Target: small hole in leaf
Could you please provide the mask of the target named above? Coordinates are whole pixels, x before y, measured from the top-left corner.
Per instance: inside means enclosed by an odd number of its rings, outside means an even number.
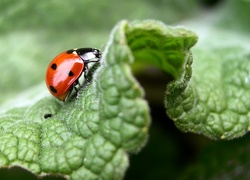
[[[45,114],[44,117],[45,119],[53,117],[52,116],[52,114]]]

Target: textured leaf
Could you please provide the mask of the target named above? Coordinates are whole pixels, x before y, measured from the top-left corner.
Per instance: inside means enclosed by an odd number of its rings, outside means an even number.
[[[191,68],[191,61],[186,66],[186,72],[175,81],[168,85],[166,97],[166,106],[168,115],[172,118],[179,129],[185,132],[189,131],[203,134],[214,139],[229,139],[236,138],[243,135],[248,131],[249,125],[249,118],[250,104],[248,100],[250,97],[250,76],[249,72],[250,68],[250,54],[247,47],[243,40],[239,35],[237,39],[233,40],[231,34],[226,32],[222,33],[214,33],[217,31],[210,31],[208,38],[203,38],[200,45],[194,52],[193,76],[191,77],[192,72]],[[212,40],[221,38],[224,41],[218,42]],[[209,43],[209,47],[205,45]],[[241,45],[236,44],[241,42]]]
[[[148,129],[150,123],[148,106],[143,97],[144,93],[131,74],[130,65],[134,60],[141,60],[145,59],[167,69],[172,76],[177,77],[182,72],[182,65],[190,54],[188,50],[197,40],[195,34],[182,28],[172,28],[155,21],[149,21],[129,23],[123,20],[114,28],[100,63],[93,66],[90,71],[91,83],[85,83],[76,99],[72,96],[70,100],[63,104],[49,95],[45,89],[40,86],[30,90],[19,98],[2,106],[9,108],[0,114],[0,162],[2,166],[11,166],[18,165],[26,168],[39,175],[50,174],[60,174],[73,179],[121,179],[124,175],[125,171],[128,166],[128,153],[138,152],[146,142]],[[162,63],[159,58],[167,60]],[[46,93],[40,92],[42,88]],[[15,107],[10,109],[12,103]]]

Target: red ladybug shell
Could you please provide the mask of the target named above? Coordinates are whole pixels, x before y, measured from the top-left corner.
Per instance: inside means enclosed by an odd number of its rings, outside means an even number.
[[[58,98],[59,100],[64,101],[72,89],[74,84],[78,79],[81,75],[84,69],[84,62],[75,51],[70,51],[72,52],[65,51],[54,58],[49,65],[47,70],[46,77],[46,84],[51,94]]]

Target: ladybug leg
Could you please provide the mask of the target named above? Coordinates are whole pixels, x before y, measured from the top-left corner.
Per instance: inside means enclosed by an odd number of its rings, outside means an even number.
[[[62,101],[65,102],[67,100],[71,93],[73,89],[73,87],[72,85],[69,89],[68,93],[64,100]]]
[[[76,87],[76,86],[75,84],[74,88],[77,93],[79,89]]]
[[[77,80],[76,80],[73,85],[74,88],[76,92],[76,97],[74,98],[78,99],[80,92],[79,94],[80,85],[79,81]],[[79,88],[77,87],[78,85],[79,87]]]
[[[81,85],[80,84],[78,80],[78,79],[74,82],[73,86],[76,92],[78,93],[79,89],[79,88],[76,87]]]
[[[86,63],[84,67],[84,77],[87,82],[91,82],[90,81],[87,76],[89,68],[88,67],[88,63]]]
[[[89,69],[88,64],[94,62],[99,62],[100,60],[100,58],[96,59],[98,60],[90,60],[86,62],[85,60],[84,71],[83,70],[84,74],[84,78],[85,78],[87,82],[90,82],[90,79],[87,77]]]

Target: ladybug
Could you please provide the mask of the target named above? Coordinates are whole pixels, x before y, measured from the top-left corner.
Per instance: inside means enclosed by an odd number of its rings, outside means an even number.
[[[52,60],[47,69],[46,76],[46,84],[51,94],[60,100],[64,102],[70,94],[73,88],[77,90],[79,90],[75,87],[80,84],[78,80],[82,74],[83,72],[86,80],[86,77],[88,69],[88,64],[92,62],[99,62],[101,55],[102,54],[100,50],[93,48],[80,48],[78,49],[72,49],[61,53]]]

